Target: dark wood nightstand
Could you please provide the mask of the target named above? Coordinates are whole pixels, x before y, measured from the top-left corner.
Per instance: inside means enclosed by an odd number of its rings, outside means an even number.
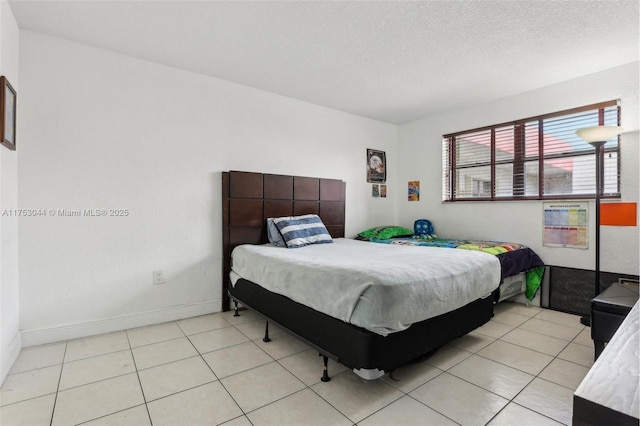
[[[594,342],[595,350],[595,359],[597,359],[604,348],[605,344],[610,341],[612,337],[623,321],[635,304],[639,297],[639,286],[633,285],[614,283],[591,301],[591,336]]]

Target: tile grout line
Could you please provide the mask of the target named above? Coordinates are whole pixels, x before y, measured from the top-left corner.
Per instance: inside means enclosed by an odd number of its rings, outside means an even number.
[[[570,341],[565,340],[567,339],[562,339],[551,336],[544,335],[540,333],[535,333],[542,336],[554,338],[561,341],[566,342],[565,346],[555,355],[551,355],[547,353],[534,349],[529,348],[521,345],[503,340],[502,339],[507,333],[497,338],[483,334],[479,332],[478,333],[484,336],[489,337],[495,339],[495,340],[482,348],[483,349],[498,340],[502,342],[535,352],[544,355],[553,357],[554,359],[572,343],[575,338]],[[565,361],[573,363],[579,365],[583,365],[576,362],[565,360]],[[510,331],[510,332],[514,330],[519,327],[517,327]],[[529,330],[523,329],[523,330],[532,332]],[[589,346],[582,345],[581,346],[587,347]],[[579,344],[578,342],[574,344]],[[479,354],[478,354],[480,356],[484,356]]]
[[[58,395],[60,390],[60,386],[62,375],[63,374],[65,361],[66,353],[68,345],[68,341],[65,341],[65,347],[62,359],[59,377],[58,378],[58,382],[54,398],[54,401],[52,409],[50,421],[49,425],[52,426],[53,424],[53,420],[57,403]]]
[[[533,412],[550,419],[559,423],[564,423],[547,415],[536,410],[531,407],[525,407],[514,401],[536,378],[565,388],[570,389],[565,386],[550,381],[540,377],[540,374],[553,363],[556,359],[562,359],[557,356],[568,347],[571,343],[582,331],[581,329],[571,341],[565,341],[567,340],[556,338],[567,342],[563,348],[554,356],[552,358],[537,374],[533,375],[533,378],[510,400],[508,404],[507,404],[497,413],[492,417],[486,425],[487,425],[496,417],[511,403],[518,405]],[[529,320],[525,321],[525,323],[531,319],[535,318],[538,314],[534,315],[536,316],[530,318]],[[541,335],[546,336],[541,333],[536,333]],[[519,328],[521,326],[518,326],[513,329]],[[539,319],[537,320],[543,321],[547,321]],[[522,370],[516,369],[520,372]],[[553,337],[552,335],[547,337]],[[509,341],[504,343],[510,343]],[[523,346],[517,345],[515,345],[521,347]],[[500,340],[501,338],[495,339]],[[546,322],[551,322],[550,320]],[[528,347],[524,349],[529,349]],[[498,362],[493,360],[491,361]],[[551,355],[545,354],[549,356]],[[526,373],[530,375],[530,373]],[[578,365],[580,364],[575,363]],[[562,325],[564,324],[559,324]],[[529,331],[531,330],[526,330]],[[540,351],[535,351],[538,352]],[[483,355],[478,355],[481,356]]]
[[[261,347],[255,343],[252,339],[239,329],[237,328],[237,324],[231,324],[225,319],[230,326],[221,327],[187,335],[179,324],[177,325],[182,331],[199,356],[212,373],[216,379],[214,381],[199,385],[186,389],[158,398],[154,401],[169,397],[216,381],[219,382],[225,391],[238,407],[242,413],[241,415],[225,421],[226,422],[233,420],[240,417],[244,417],[252,424],[251,420],[248,418],[247,414],[269,405],[277,401],[285,398],[303,390],[304,388],[291,394],[285,396],[248,412],[244,411],[237,401],[224,385],[221,378],[219,378],[205,359],[203,355],[247,343],[251,342],[272,359],[268,362],[228,376],[229,377],[263,366],[272,362],[276,362],[284,368],[280,363]],[[247,341],[216,349],[212,351],[201,353],[200,351],[191,340],[189,337],[229,327],[233,327],[238,332],[247,338]],[[309,387],[295,375],[294,376],[308,388]],[[161,365],[169,364],[177,361],[172,361]],[[241,324],[246,324],[252,321],[238,323]],[[189,357],[190,358],[194,358],[197,356]],[[253,321],[258,321],[260,320],[258,319]]]
[[[335,410],[346,419],[354,425],[357,424],[337,407],[335,406],[312,388],[322,382],[320,381],[316,382],[311,385],[308,385],[293,372],[280,362],[280,360],[309,351],[318,352],[318,351],[311,347],[308,348],[283,357],[278,359],[276,359],[265,351],[272,359],[288,372],[298,379],[306,387],[289,395],[290,396],[307,389],[317,396]],[[332,379],[346,373],[352,371],[347,368],[347,369],[331,376]],[[265,407],[277,401],[277,400],[251,411],[252,412],[257,410],[257,409]],[[283,334],[289,335],[297,339],[297,337],[283,330]],[[340,363],[334,360],[329,360],[335,363],[338,364]],[[284,396],[278,400],[284,399],[289,396]],[[256,344],[259,347],[264,351],[264,350],[260,345]],[[259,338],[253,340],[259,340]],[[318,356],[321,356],[320,352]]]
[[[508,401],[494,416],[489,419],[485,425],[488,425],[489,422],[509,405],[517,395],[510,399],[498,394],[491,390],[484,388],[483,387],[471,382],[464,378],[458,376],[447,371],[450,369],[442,371],[437,377],[444,373],[448,374],[473,386],[497,396]],[[419,402],[431,409],[435,411],[448,418],[449,417],[432,407],[414,398]],[[533,377],[522,389],[518,394],[532,382]],[[422,384],[424,385],[429,382],[435,378],[435,377]],[[460,363],[450,367],[451,369]],[[490,360],[490,361],[497,362],[497,361]],[[468,356],[465,360],[469,358]],[[505,365],[500,363],[498,364]],[[409,395],[410,396],[413,398],[413,396]],[[450,420],[454,421],[453,419]]]
[[[445,414],[431,407],[409,394],[405,395],[412,399],[418,403],[423,405],[428,408],[432,410],[446,418],[457,424],[459,424],[459,423]],[[426,382],[423,385],[427,383],[433,379],[431,379]],[[438,376],[442,374],[441,372]],[[421,384],[419,387],[422,386]]]
[[[242,408],[236,399],[229,391],[222,381],[213,370],[212,368],[204,358],[203,355],[191,340],[190,336],[186,336],[189,342],[196,351],[202,360],[216,378],[216,380],[222,387],[227,394],[236,405],[239,409],[243,415],[235,417],[236,418],[240,417],[244,417],[252,424],[253,424],[246,415],[245,411]],[[244,335],[235,325],[231,324],[234,329]],[[233,418],[225,421],[225,423],[234,419]],[[231,346],[237,346],[238,344]],[[224,349],[223,347],[219,349]],[[213,383],[212,381],[208,383]],[[203,386],[202,384],[198,386]],[[168,395],[164,397],[171,396]],[[211,353],[207,352],[205,353]]]
[[[359,421],[363,421],[372,416],[386,408],[403,398],[407,397],[411,399],[446,418],[457,424],[460,424],[449,417],[445,414],[441,412],[410,395],[410,393],[416,390],[447,371],[428,363],[428,358],[418,363],[424,363],[440,371],[437,375],[429,379],[423,383],[418,386],[407,392],[397,387],[390,383],[383,381],[383,382],[397,390],[403,394],[399,398],[395,399],[379,409]],[[376,379],[381,380],[382,378]],[[390,372],[386,374],[390,374]]]
[[[563,388],[571,390],[572,394],[575,390],[551,381],[539,376],[548,367],[557,359],[563,359],[557,357],[572,343],[569,341],[556,356],[555,356],[545,365],[543,369],[539,371],[531,381],[532,382],[536,379],[542,380],[549,383],[553,383],[554,385],[563,387]],[[529,407],[525,407],[528,409],[553,420],[559,423],[564,423],[557,419],[550,417],[545,414],[535,410]],[[525,387],[514,397],[514,399],[524,391]],[[581,332],[577,334],[579,334],[583,331],[579,331]],[[573,412],[572,415],[573,418]]]
[[[519,395],[536,379],[544,381],[569,390],[575,393],[575,390],[566,386],[546,379],[539,375],[544,371],[557,359],[577,365],[582,366],[581,364],[559,358],[559,355],[571,345],[575,340],[587,327],[582,327],[570,341],[552,336],[547,337],[553,337],[566,343],[562,349],[545,365],[521,391],[516,394],[511,402],[534,412],[559,423],[564,423],[559,420],[553,418],[530,407],[524,407],[513,400]],[[542,311],[530,318],[555,324],[577,329],[576,327],[568,326],[564,324],[539,318],[536,318]],[[544,336],[548,336],[547,335],[533,331],[531,331]]]
[[[474,353],[474,354],[486,359],[500,364],[513,369],[520,371],[529,375],[533,375],[535,379],[536,378],[555,360],[557,359],[586,368],[590,368],[576,362],[570,361],[559,357],[560,353],[567,349],[574,341],[567,341],[563,339],[558,339],[566,342],[565,346],[555,355],[551,355],[513,343],[505,341],[498,337],[495,341],[499,340],[504,343],[510,344],[521,348],[529,350],[548,356],[552,358],[538,373],[534,375],[518,368],[513,367],[498,361],[494,360],[483,355],[478,353]],[[540,379],[566,388],[571,389],[566,386],[562,385],[540,377]],[[587,346],[581,345],[585,347]]]
[[[399,391],[403,394],[401,396],[393,400],[376,410],[359,421],[360,422],[362,422],[368,418],[369,418],[381,411],[405,397],[411,397],[406,393],[403,392],[405,391]],[[347,417],[351,422],[352,420]],[[442,415],[442,413],[438,413]],[[445,418],[446,416],[443,415]],[[357,422],[358,423],[353,423],[355,424],[359,423]]]
[[[324,401],[331,407],[343,416],[354,425],[358,424],[355,422],[344,413],[340,409],[336,407],[329,401],[317,392],[310,386],[308,388],[316,395]],[[333,376],[332,379],[346,373],[352,371],[348,369]],[[319,384],[315,382],[313,386]],[[321,383],[323,382],[318,382]]]
[[[129,345],[129,349],[133,363],[140,388],[143,398],[144,405],[146,410],[150,425],[153,426],[153,421],[151,417],[148,405],[147,400],[141,380],[139,372],[131,343],[129,336],[128,330],[125,330],[125,334],[127,338],[127,341]],[[133,407],[128,407],[131,408]]]
[[[490,422],[511,403],[518,404],[514,401],[516,397],[526,389],[536,378],[573,391],[572,389],[565,386],[545,379],[539,376],[554,360],[563,358],[558,358],[558,355],[568,347],[582,330],[570,341],[564,339],[556,338],[557,339],[566,342],[565,346],[554,356],[552,358],[537,374],[533,375],[532,374],[502,363],[498,361],[491,359],[477,353],[477,352],[471,354],[473,355],[477,355],[488,360],[524,373],[528,375],[533,376],[525,386],[512,398],[508,400],[507,404],[498,411],[486,424]],[[522,325],[535,317],[536,316],[529,318],[527,321],[517,326],[506,325],[513,327],[510,331],[497,338],[480,333],[484,336],[494,338],[494,342],[499,340],[505,343],[509,343],[513,345],[549,356],[551,355],[528,348],[512,343],[501,340],[503,337],[512,331],[518,329]],[[484,388],[448,372],[452,368],[469,358],[469,356],[463,360],[450,367],[443,371],[455,377],[481,389],[485,391],[489,392],[502,398],[507,399],[501,396],[490,390]],[[551,419],[560,423],[562,423],[557,420],[552,418],[529,407],[523,407],[529,410],[543,416]],[[426,404],[422,403],[422,404],[435,411],[438,411],[431,407]],[[423,384],[424,385],[435,378],[432,378]],[[579,365],[581,364],[571,362],[574,364]],[[536,333],[545,336],[541,333]],[[530,331],[530,330],[523,329],[523,330]],[[465,350],[460,348],[456,349]],[[540,321],[546,321],[545,319]],[[549,337],[554,337],[552,336],[546,336]]]

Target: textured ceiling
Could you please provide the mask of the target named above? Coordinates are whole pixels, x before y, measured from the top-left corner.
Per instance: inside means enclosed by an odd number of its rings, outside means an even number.
[[[623,1],[376,1],[266,2],[229,1],[55,1],[9,0],[20,28],[60,37],[187,70],[391,123],[402,123],[439,112],[476,105],[635,61],[639,59],[639,0]]]

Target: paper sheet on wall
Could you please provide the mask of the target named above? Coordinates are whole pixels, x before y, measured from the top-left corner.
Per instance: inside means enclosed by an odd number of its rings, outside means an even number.
[[[544,214],[543,239],[543,246],[560,247],[588,249],[588,202],[550,202],[548,203],[543,203]]]

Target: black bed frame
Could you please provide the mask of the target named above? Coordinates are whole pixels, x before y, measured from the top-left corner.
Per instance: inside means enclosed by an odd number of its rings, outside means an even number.
[[[241,244],[262,244],[267,242],[266,227],[266,218],[313,213],[319,215],[334,238],[344,237],[345,183],[341,180],[232,171],[222,173],[223,231],[223,311],[229,311],[231,302],[240,303],[266,319],[265,340],[268,341],[268,323],[272,322],[301,339],[314,348],[324,357],[324,368],[323,381],[329,381],[326,366],[329,357],[352,369],[377,370],[388,372],[433,351],[449,341],[465,334],[486,323],[493,315],[493,297],[479,299],[451,312],[414,324],[406,330],[389,334],[385,337],[321,313],[281,295],[273,293],[252,282],[240,278],[234,287],[230,285],[231,255],[232,249]]]

